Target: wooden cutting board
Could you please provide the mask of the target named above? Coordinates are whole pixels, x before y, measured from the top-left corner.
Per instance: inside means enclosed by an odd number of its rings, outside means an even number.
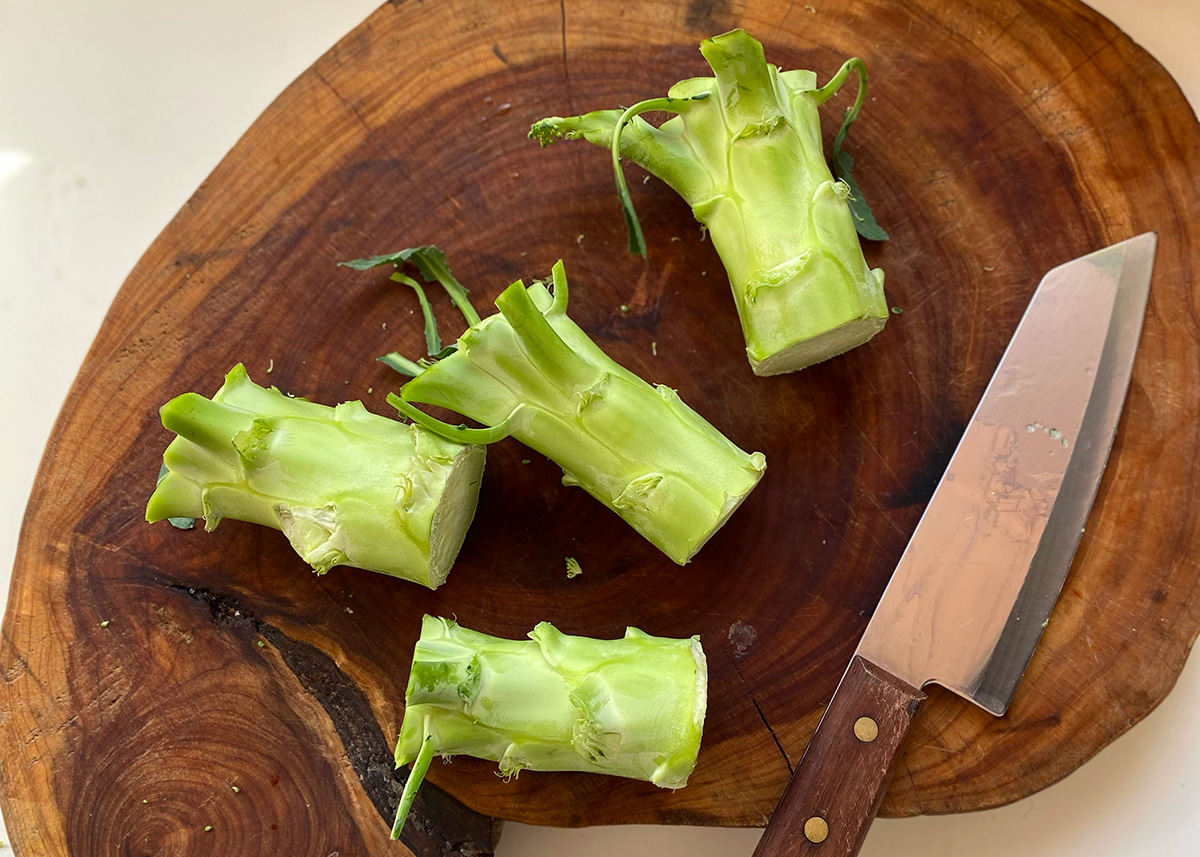
[[[1200,256],[1200,127],[1180,91],[1156,62],[1106,21],[1076,2],[779,2],[612,3],[547,0],[491,5],[447,1],[386,4],[289,87],[252,127],[146,253],[118,295],[53,433],[27,510],[0,650],[0,805],[20,854],[382,854],[401,779],[389,762],[421,614],[455,615],[466,626],[516,638],[544,619],[568,632],[612,637],[631,624],[658,635],[702,635],[712,682],[703,749],[691,785],[673,794],[639,782],[531,772],[505,783],[488,763],[464,758],[433,767],[406,842],[417,854],[490,854],[494,817],[557,825],[645,822],[764,825],[1040,275],[1058,263],[1146,230],[1158,230],[1159,248],[1146,327],[1114,453],[1061,601],[1007,717],[996,719],[943,692],[924,708],[884,807],[885,815],[957,812],[1007,803],[1060,779],[1146,715],[1169,691],[1200,628],[1196,470],[1200,441],[1200,325],[1194,263]],[[349,568],[314,577],[274,531],[228,521],[211,534],[142,522],[167,436],[156,407],[181,391],[214,392],[229,366],[244,360],[253,378],[326,403],[359,397],[380,414],[398,378],[372,358],[391,349],[419,355],[423,339],[410,296],[375,273],[335,268],[336,261],[435,241],[482,308],[516,277],[544,276],[561,256],[572,284],[572,315],[620,364],[672,388],[742,447],[767,454],[766,480],[691,565],[679,569],[583,492],[561,486],[555,465],[509,440],[491,447],[477,519],[449,583],[436,592]],[[581,142],[541,150],[524,136],[531,120],[638,101],[705,70],[697,41],[740,25],[762,39],[770,62],[829,75],[851,54],[866,58],[873,88],[848,141],[861,185],[893,240],[866,248],[899,312],[868,346],[798,374],[760,380],[750,373],[721,264],[682,202],[657,181],[630,180],[651,251],[647,261],[628,255],[606,154]],[[567,580],[565,556],[581,560],[583,576]],[[831,136],[845,96],[824,116]]]

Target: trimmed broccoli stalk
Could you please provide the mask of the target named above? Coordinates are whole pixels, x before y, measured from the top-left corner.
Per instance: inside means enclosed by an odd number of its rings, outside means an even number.
[[[794,371],[836,355],[868,340],[883,327],[889,313],[883,293],[883,271],[868,268],[856,232],[878,240],[888,236],[875,222],[848,172],[853,159],[840,146],[864,99],[867,79],[863,61],[851,58],[828,84],[818,89],[813,71],[782,71],[766,62],[761,44],[740,29],[701,42],[701,50],[716,78],[692,78],[673,85],[667,97],[647,100],[625,110],[603,110],[572,118],[551,117],[533,124],[529,135],[545,146],[558,139],[584,139],[611,150],[619,195],[630,232],[630,249],[645,256],[645,246],[620,167],[621,156],[634,161],[675,189],[691,206],[695,216],[708,230],[727,271],[744,334],[749,361],[758,376]],[[859,93],[834,143],[835,180],[823,155],[818,108],[839,89],[851,70],[859,76]],[[656,128],[638,116],[654,110],[678,114]]]
[[[653,387],[606,356],[566,314],[568,288],[561,260],[553,267],[553,297],[543,284],[514,283],[495,300],[500,312],[472,325],[442,358],[417,367],[416,377],[387,399],[403,414],[441,437],[465,443],[489,443],[510,435],[555,461],[564,471],[563,484],[580,486],[610,508],[677,563],[685,565],[730,516],[761,478],[766,466],[762,453],[746,454],[683,402],[674,390],[661,385]],[[411,405],[412,401],[445,407],[484,424],[489,428],[473,429],[438,421]]]
[[[397,767],[416,762],[404,790],[392,835],[396,839],[432,756],[468,755],[498,762],[501,775],[516,776],[521,770],[594,772],[649,781],[662,788],[681,789],[694,769],[701,741],[707,701],[707,668],[698,635],[685,640],[650,636],[631,626],[620,640],[602,640],[565,635],[545,621],[529,632],[530,641],[507,640],[463,628],[451,620],[425,615],[415,651],[405,698],[405,711],[395,755]]]
[[[461,446],[417,427],[372,414],[356,401],[328,407],[257,386],[238,363],[211,400],[190,392],[169,401],[160,411],[163,425],[177,434],[164,453],[166,472],[148,502],[146,517],[151,523],[172,517],[203,517],[209,532],[225,517],[271,527],[283,531],[298,554],[320,575],[337,565],[348,565],[396,576],[435,588],[445,580],[474,515],[485,457],[484,446]]]

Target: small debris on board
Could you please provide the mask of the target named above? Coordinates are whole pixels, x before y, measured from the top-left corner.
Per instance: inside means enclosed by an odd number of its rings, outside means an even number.
[[[580,563],[573,557],[566,557],[566,572],[568,579],[574,578],[582,574],[582,569]]]

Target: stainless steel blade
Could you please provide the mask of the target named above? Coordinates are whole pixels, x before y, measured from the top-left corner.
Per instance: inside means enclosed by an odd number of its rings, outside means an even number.
[[[1027,666],[1063,584],[1099,485],[1128,387],[1145,309],[1157,238],[1149,232],[1055,268],[1043,278],[880,601],[856,653],[916,687],[937,682],[997,715],[1003,714]]]

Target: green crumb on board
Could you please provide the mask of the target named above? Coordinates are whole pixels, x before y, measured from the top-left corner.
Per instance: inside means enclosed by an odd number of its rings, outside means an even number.
[[[656,357],[657,355],[657,341],[652,341],[651,345],[652,355]]]
[[[261,648],[265,647],[265,643],[262,639],[257,641],[257,646]]]
[[[237,785],[232,785],[231,787],[232,791],[236,794],[240,793],[240,789]]]
[[[619,308],[622,313],[627,313],[629,310],[629,306],[625,304],[621,304]]]
[[[582,569],[580,563],[573,557],[566,557],[566,574],[569,579],[576,577],[582,574]]]
[[[531,459],[522,459],[521,461],[522,465],[527,465],[531,463]]]
[[[903,313],[903,309],[897,306],[893,306],[890,313],[898,315]]]
[[[207,825],[203,828],[205,832],[211,832],[213,828],[212,825]]]
[[[100,627],[102,628],[106,628],[110,624],[110,620],[104,620],[100,622]]]
[[[1049,621],[1048,617],[1044,622],[1043,622],[1041,627],[1044,629],[1048,627]]]

